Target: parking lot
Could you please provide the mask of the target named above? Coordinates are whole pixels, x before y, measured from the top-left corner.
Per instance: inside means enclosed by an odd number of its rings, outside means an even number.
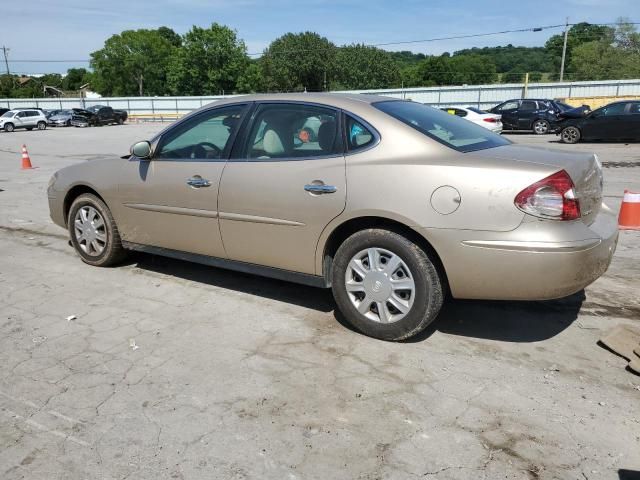
[[[149,138],[165,126],[150,123],[84,129],[68,128],[0,133],[0,479],[363,479],[620,479],[627,472],[640,472],[640,378],[625,370],[626,362],[596,344],[602,333],[619,324],[640,325],[640,231],[623,231],[609,272],[582,293],[552,302],[449,301],[428,333],[405,343],[382,342],[358,334],[336,320],[331,292],[138,253],[122,267],[101,270],[83,264],[67,243],[67,234],[50,221],[45,190],[52,173],[66,165],[127,153],[131,143]],[[640,145],[588,143],[564,146],[554,135],[509,134],[513,142],[566,150],[596,151],[604,165],[606,203],[618,210],[624,189],[640,191]],[[20,170],[22,144],[27,147],[35,170]]]

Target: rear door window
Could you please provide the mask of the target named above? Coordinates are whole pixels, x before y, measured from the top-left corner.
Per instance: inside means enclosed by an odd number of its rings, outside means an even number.
[[[338,130],[339,111],[318,105],[278,103],[276,104],[260,104],[256,110],[253,121],[244,150],[244,157],[256,161],[268,161],[272,159],[303,159],[333,155],[342,154],[342,147]]]
[[[503,137],[473,123],[433,108],[420,104],[408,101],[383,101],[372,104],[375,107],[436,141],[460,152],[467,152],[507,145],[512,143]]]
[[[533,101],[525,101],[527,100],[523,101],[522,102],[520,106],[520,111],[534,111],[538,109],[537,102]]]

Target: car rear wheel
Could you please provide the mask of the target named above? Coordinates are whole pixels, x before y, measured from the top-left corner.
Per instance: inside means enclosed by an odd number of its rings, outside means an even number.
[[[443,302],[443,285],[438,272],[428,255],[417,245],[398,233],[380,229],[367,229],[354,234],[344,241],[336,253],[332,273],[332,288],[334,297],[340,311],[348,322],[361,332],[372,337],[392,341],[399,341],[415,335],[426,328],[437,317]]]
[[[37,125],[38,130],[45,130],[47,125],[46,126],[46,122],[42,121],[39,121]]]
[[[119,125],[123,125],[124,123],[124,119],[122,118],[118,118],[117,123]]]
[[[13,132],[14,130],[14,125],[11,123],[6,123],[4,127],[4,130],[7,132]]]
[[[105,267],[120,263],[126,256],[126,251],[122,246],[121,240],[118,229],[109,209],[103,201],[93,194],[82,194],[75,199],[69,211],[67,222],[72,245],[85,263],[95,266]]]
[[[535,134],[542,135],[549,133],[550,125],[548,121],[539,119],[534,122],[532,127]]]
[[[561,132],[561,138],[564,143],[573,144],[578,143],[581,137],[581,133],[579,129],[573,126],[565,127]]]

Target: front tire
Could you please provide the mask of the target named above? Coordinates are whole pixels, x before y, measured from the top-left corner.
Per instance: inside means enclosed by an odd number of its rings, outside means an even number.
[[[578,143],[581,138],[581,133],[578,128],[573,126],[565,127],[561,132],[561,138],[564,143],[573,144]]]
[[[7,132],[13,132],[15,127],[14,126],[12,123],[6,123],[4,127],[4,130]]]
[[[38,130],[45,130],[47,126],[46,122],[42,121],[41,121],[37,123],[37,126]]]
[[[550,125],[548,121],[540,119],[538,119],[533,123],[532,128],[534,133],[538,135],[543,135],[548,133],[550,129]]]
[[[117,226],[108,207],[103,201],[93,194],[82,194],[75,199],[70,208],[67,220],[67,224],[70,235],[71,242],[76,251],[84,262],[93,266],[106,267],[114,265],[122,261],[126,256],[126,250],[123,248]]]
[[[379,229],[368,229],[357,232],[345,240],[336,253],[332,273],[332,289],[337,306],[348,322],[362,333],[375,338],[392,341],[404,340],[421,332],[437,317],[443,303],[444,292],[442,280],[434,264],[425,251],[405,237],[395,232]]]

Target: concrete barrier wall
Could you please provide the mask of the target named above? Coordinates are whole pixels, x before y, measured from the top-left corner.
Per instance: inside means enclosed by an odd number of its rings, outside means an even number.
[[[487,85],[430,87],[395,89],[345,91],[340,93],[360,93],[382,95],[411,100],[435,106],[474,106],[487,109],[503,101],[516,98],[558,98],[569,99],[570,104],[576,99],[600,99],[607,104],[615,98],[633,98],[640,97],[640,79],[627,80],[551,83],[513,84],[493,84]],[[127,110],[131,116],[157,117],[169,118],[183,115],[202,106],[233,95],[221,96],[177,97],[107,97],[94,99],[62,98],[0,99],[0,106],[10,108],[20,108],[33,107],[47,109],[82,108],[97,104],[108,105],[114,108]],[[592,103],[586,102],[596,109],[596,101],[592,100]]]

